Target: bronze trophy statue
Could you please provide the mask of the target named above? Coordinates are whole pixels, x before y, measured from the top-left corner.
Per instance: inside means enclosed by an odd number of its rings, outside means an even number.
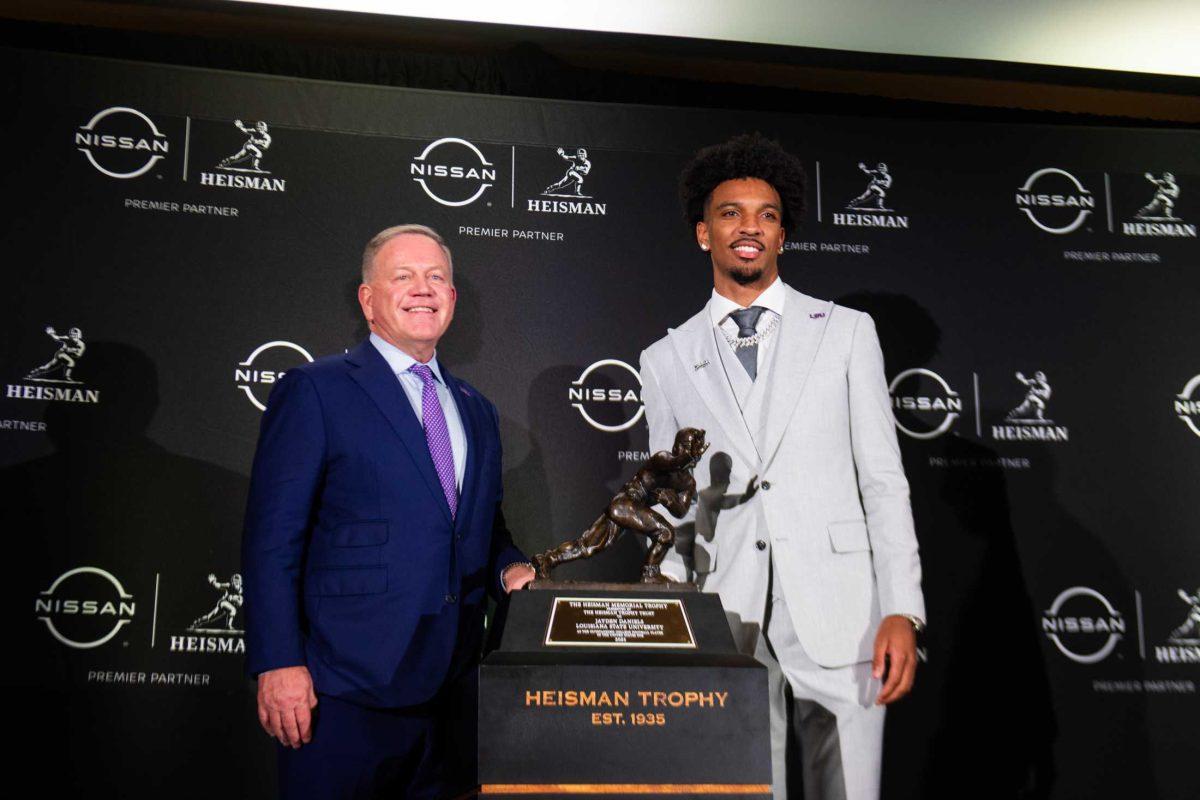
[[[661,563],[675,539],[674,527],[652,508],[659,503],[677,517],[682,517],[696,498],[697,490],[693,470],[707,448],[704,431],[692,427],[678,430],[671,452],[661,451],[651,456],[613,498],[601,516],[579,537],[533,557],[532,562],[539,579],[549,579],[551,570],[563,563],[592,556],[612,546],[624,530],[631,530],[646,535],[650,541],[650,548],[642,568],[641,583],[672,583],[659,572]]]

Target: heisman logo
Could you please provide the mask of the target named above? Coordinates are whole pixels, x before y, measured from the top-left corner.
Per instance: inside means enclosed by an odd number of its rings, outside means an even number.
[[[528,199],[527,204],[527,211],[549,213],[564,213],[586,215],[606,215],[606,203],[584,202],[591,199],[592,195],[583,194],[584,183],[592,168],[592,163],[589,159],[587,150],[581,147],[571,153],[559,146],[556,151],[557,155],[567,163],[564,173],[559,180],[545,188],[541,193],[541,197],[558,199]]]
[[[886,163],[880,162],[873,168],[869,167],[863,162],[858,162],[858,168],[868,176],[868,184],[865,190],[846,205],[847,211],[871,213],[833,213],[833,221],[834,225],[891,228],[909,228],[909,217],[895,213],[895,209],[887,207],[886,196],[895,181]]]
[[[1050,167],[1037,170],[1030,175],[1015,194],[1016,205],[1037,228],[1052,234],[1068,234],[1080,228],[1095,208],[1095,199],[1073,174],[1058,168]]]
[[[77,384],[82,383],[72,378],[72,374],[78,359],[82,357],[87,348],[80,329],[76,327],[70,328],[66,335],[59,335],[53,327],[47,327],[44,332],[59,344],[57,351],[49,361],[34,369],[25,376],[25,380],[52,383]],[[49,376],[59,375],[57,379]]]
[[[105,109],[97,113],[83,126],[77,129],[74,140],[76,145],[95,169],[112,178],[131,179],[146,174],[169,152],[169,141],[150,118],[133,108],[117,106]]]
[[[494,166],[475,145],[461,138],[449,137],[431,142],[410,164],[410,173],[426,194],[435,201],[445,206],[458,207],[469,205],[479,199],[497,180],[497,172]]]
[[[1052,389],[1044,372],[1038,370],[1032,378],[1027,378],[1020,372],[1015,373],[1016,379],[1027,388],[1024,400],[1005,416],[1005,421],[1013,424],[992,426],[993,439],[1011,441],[1023,441],[1030,440],[1064,442],[1068,440],[1069,434],[1067,427],[1054,424],[1053,420],[1045,418],[1047,403],[1052,394]]]
[[[207,583],[221,595],[211,609],[192,623],[187,629],[188,633],[201,635],[171,636],[170,647],[171,652],[244,653],[245,648],[242,629],[238,627],[237,620],[244,602],[243,581],[241,574],[233,573],[227,581],[220,581],[214,573],[207,576]]]
[[[589,365],[568,389],[568,398],[587,423],[595,429],[607,432],[619,432],[629,429],[643,417],[644,411],[641,396],[641,380],[638,371],[625,362],[614,359],[605,359]]]
[[[1171,632],[1168,638],[1169,644],[1155,647],[1155,658],[1160,663],[1183,663],[1200,664],[1200,588],[1193,595],[1182,589],[1177,589],[1177,595],[1188,607],[1187,616],[1183,622]]]
[[[200,172],[200,185],[231,188],[241,188],[282,192],[286,191],[286,180],[279,178],[268,178],[271,172],[262,168],[262,161],[273,140],[267,122],[259,121],[248,127],[240,120],[235,120],[233,125],[247,137],[238,151],[220,161],[216,168],[222,173]]]
[[[306,362],[310,363],[314,360],[307,350],[296,344],[280,340],[266,343],[255,349],[235,370],[235,379],[238,388],[244,392],[252,405],[260,411],[266,411],[266,401],[271,387],[284,375],[286,370]]]
[[[1077,586],[1066,589],[1058,595],[1042,618],[1042,630],[1064,656],[1076,662],[1086,664],[1099,663],[1111,654],[1126,631],[1126,623],[1122,616],[1102,594],[1088,587]],[[1076,611],[1072,614],[1065,613],[1069,608]],[[1080,609],[1081,601],[1086,607]],[[1091,612],[1084,615],[1081,611]]]
[[[134,598],[112,574],[98,567],[84,566],[67,571],[57,578],[35,601],[35,613],[56,640],[73,649],[89,649],[101,646],[114,638],[122,628],[130,623],[136,612]]]
[[[1134,236],[1174,237],[1197,238],[1197,225],[1184,223],[1182,219],[1174,214],[1175,203],[1180,194],[1180,188],[1173,173],[1165,171],[1159,179],[1149,172],[1144,174],[1145,179],[1154,186],[1155,192],[1150,202],[1135,213],[1135,221],[1122,223],[1122,234]]]
[[[892,399],[896,426],[910,437],[923,440],[933,439],[947,432],[961,415],[963,408],[963,400],[938,373],[922,368],[914,368],[899,373],[891,382],[889,389]],[[920,392],[919,388],[923,379],[931,381],[934,392]],[[915,420],[921,423],[921,430],[910,427]],[[900,391],[901,385],[913,387],[907,392]]]
[[[53,327],[45,327],[45,333],[58,344],[57,350],[48,361],[30,371],[22,380],[42,385],[34,386],[9,383],[6,388],[6,397],[12,399],[53,400],[70,402],[99,403],[100,395],[98,390],[75,388],[84,384],[73,375],[76,367],[86,351],[86,347],[81,330],[74,326],[61,336]]]
[[[1197,423],[1197,419],[1200,418],[1200,398],[1195,397],[1196,390],[1200,385],[1200,373],[1190,379],[1179,394],[1174,402],[1174,410],[1179,417],[1195,435],[1200,436],[1200,427]]]

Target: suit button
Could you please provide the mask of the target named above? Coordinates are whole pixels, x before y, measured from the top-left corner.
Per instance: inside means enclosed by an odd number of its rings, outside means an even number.
[[[770,490],[771,486],[771,482],[765,480],[761,482],[761,486],[763,490]]]
[[[445,602],[449,604],[453,604],[457,602],[457,598],[455,594],[447,594],[445,597]]]
[[[757,540],[756,545],[757,549],[761,551],[767,549],[767,543],[763,540]]]

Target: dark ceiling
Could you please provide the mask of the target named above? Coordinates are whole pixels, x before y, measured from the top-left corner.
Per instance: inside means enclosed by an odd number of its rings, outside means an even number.
[[[40,0],[33,2],[0,1],[0,44],[121,58],[359,82],[569,99],[843,113],[1046,121],[1084,124],[1195,127],[1200,121],[1200,79],[955,59],[939,59],[468,23],[306,10],[208,0]]]

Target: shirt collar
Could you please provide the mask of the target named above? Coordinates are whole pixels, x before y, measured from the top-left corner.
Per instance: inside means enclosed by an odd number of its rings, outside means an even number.
[[[372,331],[369,338],[371,342],[387,362],[394,374],[399,375],[408,371],[413,364],[419,363],[411,356],[385,340]],[[444,383],[437,360],[436,354],[427,362],[434,376],[439,383]]]
[[[784,315],[783,310],[786,295],[782,281],[777,275],[776,280],[754,300],[752,305],[765,308],[780,316]],[[710,316],[713,326],[719,326],[732,312],[743,308],[735,302],[719,294],[714,287],[709,306]]]

